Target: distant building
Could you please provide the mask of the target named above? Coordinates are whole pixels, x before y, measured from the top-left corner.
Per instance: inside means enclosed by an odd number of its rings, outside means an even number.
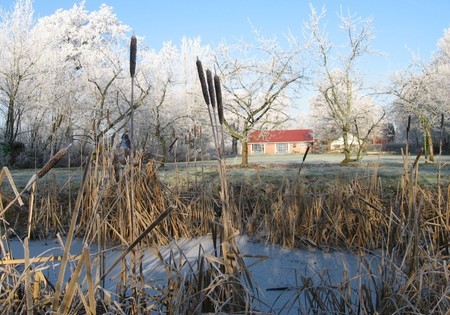
[[[331,142],[329,149],[332,152],[343,152],[344,150],[344,140],[342,136],[337,139]],[[351,148],[357,148],[359,147],[359,143],[358,138],[351,134],[348,134],[347,137],[348,142]]]
[[[308,129],[296,129],[294,130],[283,130],[255,131],[250,134],[248,144],[248,151],[250,155],[261,154],[279,154],[302,153],[306,151],[307,147],[313,145],[313,131]]]

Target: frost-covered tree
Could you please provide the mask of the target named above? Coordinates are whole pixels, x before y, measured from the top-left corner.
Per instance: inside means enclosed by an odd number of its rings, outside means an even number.
[[[301,85],[305,81],[303,63],[301,59],[302,49],[295,45],[291,45],[286,49],[282,48],[276,38],[265,38],[255,31],[255,40],[251,43],[241,41],[234,45],[221,44],[218,49],[216,65],[223,84],[224,110],[224,123],[229,134],[242,143],[242,165],[248,165],[248,140],[250,132],[257,129],[268,130],[281,125],[289,120],[287,110],[298,92]]]
[[[448,123],[450,108],[450,29],[444,30],[444,35],[438,42],[438,49],[432,57],[431,61],[427,63],[417,56],[413,55],[411,64],[404,71],[399,71],[392,76],[390,88],[389,92],[395,97],[392,103],[392,111],[396,116],[398,120],[402,121],[406,125],[407,118],[410,116],[420,131],[423,140],[418,142],[422,142],[423,146],[423,153],[426,159],[430,162],[434,162],[434,148],[440,140],[442,140],[444,128]]]
[[[42,56],[42,52],[37,49],[36,39],[33,35],[33,27],[34,23],[32,1],[30,0],[20,0],[16,2],[12,11],[1,11],[0,22],[0,105],[4,123],[2,130],[2,139],[1,148],[4,163],[11,164],[15,163],[16,157],[23,145],[18,138],[22,130],[22,119],[35,103],[36,91],[39,81],[34,79],[39,71],[36,66],[37,62]]]
[[[356,108],[371,98],[364,96],[363,91],[367,89],[357,71],[358,62],[365,56],[370,53],[369,47],[373,38],[372,23],[371,19],[365,19],[348,16],[340,15],[340,28],[346,36],[346,45],[338,45],[329,40],[325,32],[321,27],[322,20],[325,16],[325,10],[318,12],[311,5],[311,13],[309,21],[305,23],[305,28],[310,34],[313,51],[313,57],[317,60],[319,79],[316,83],[317,90],[321,97],[321,103],[327,120],[335,126],[336,136],[343,138],[345,159],[341,162],[344,166],[352,160],[352,146],[351,135],[352,131],[359,133],[362,138],[358,140],[366,143],[370,134],[381,120],[383,113],[379,114],[377,119],[371,121],[369,125],[365,126],[367,130],[361,133],[363,124],[359,121],[364,115],[356,115]],[[361,159],[359,150],[356,159]]]
[[[385,116],[385,112],[378,107],[373,98],[369,95],[365,95],[356,90],[352,91],[350,95],[344,73],[337,68],[330,73],[334,83],[333,88],[330,88],[330,81],[325,78],[319,88],[319,92],[311,101],[311,109],[313,118],[315,138],[320,139],[328,144],[337,139],[336,135],[342,135],[341,131],[345,128],[347,131],[347,139],[344,138],[344,150],[355,156],[355,160],[360,160],[376,134],[378,127]],[[338,108],[337,104],[348,104],[348,111]],[[351,83],[352,88],[358,85],[355,83]]]
[[[440,102],[442,115],[444,115],[444,119],[443,124],[440,128],[446,127],[448,132],[450,124],[449,120],[450,120],[450,53],[450,28],[444,30],[444,35],[438,42],[438,50],[433,57],[431,64],[435,69],[435,71],[439,79],[438,78],[439,85],[434,87],[437,89],[435,94],[439,96]],[[443,130],[440,130],[440,137],[444,136]]]
[[[433,130],[439,130],[441,127],[441,117],[448,112],[449,106],[448,96],[449,96],[448,88],[450,87],[448,77],[445,73],[443,64],[423,64],[419,59],[405,70],[395,73],[392,78],[390,92],[395,98],[392,105],[392,112],[399,118],[406,122],[406,117],[411,116],[419,125],[422,132],[423,140],[423,152],[426,159],[432,163],[434,160],[434,147]]]
[[[45,114],[50,123],[49,137],[52,149],[55,145],[61,130],[70,130],[70,134],[76,139],[84,143],[88,141],[96,142],[113,127],[126,118],[122,113],[126,105],[120,103],[119,96],[125,93],[118,93],[122,86],[128,86],[119,80],[125,77],[124,71],[126,54],[125,38],[129,28],[120,21],[113,12],[111,7],[103,5],[97,10],[90,12],[85,8],[83,2],[67,10],[58,10],[52,15],[40,19],[36,27],[37,31],[40,35],[41,42],[45,45],[48,56],[41,64],[42,68],[47,70],[45,86],[42,90],[47,99],[41,100],[47,104]]]
[[[444,30],[444,34],[443,37],[438,40],[438,50],[435,55],[433,59],[432,63],[440,63],[441,66],[449,66],[450,64],[450,28]]]

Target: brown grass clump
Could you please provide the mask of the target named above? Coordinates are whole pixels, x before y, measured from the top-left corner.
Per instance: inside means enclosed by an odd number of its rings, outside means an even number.
[[[380,193],[377,188],[370,185],[371,179],[360,179],[356,178],[349,183],[343,183],[329,188],[325,191],[312,191],[306,182],[299,180],[284,183],[279,190],[266,192],[271,195],[265,197],[269,200],[274,200],[268,208],[255,211],[263,215],[264,225],[260,227],[264,232],[267,241],[291,247],[297,247],[303,244],[319,246],[336,247],[365,248],[370,249],[380,247],[384,238],[386,226],[386,221],[379,209],[382,203]]]
[[[88,173],[87,189],[82,201],[83,212],[81,215],[78,233],[85,235],[86,240],[95,240],[99,231],[107,231],[105,236],[110,241],[125,241],[133,239],[132,235],[140,235],[153,220],[168,208],[174,208],[170,218],[156,229],[152,237],[144,242],[149,243],[155,241],[160,244],[166,244],[173,238],[186,237],[190,234],[183,223],[184,219],[185,206],[156,178],[155,165],[151,162],[144,166],[139,163],[135,165],[128,164],[118,170],[120,173],[116,181],[115,167],[111,165],[112,159],[108,159],[106,154],[104,154],[92,162],[92,166]],[[130,229],[130,206],[133,195],[133,210],[137,219],[132,226],[133,230]],[[131,180],[130,176],[134,176],[134,186],[130,186]],[[134,173],[130,172],[131,167],[135,168]]]

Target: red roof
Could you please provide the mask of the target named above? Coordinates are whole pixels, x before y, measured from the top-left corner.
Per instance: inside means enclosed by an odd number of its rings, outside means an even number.
[[[260,131],[254,131],[250,133],[248,143],[276,143],[299,142],[313,142],[312,130],[306,129],[296,129],[294,130],[282,130]]]

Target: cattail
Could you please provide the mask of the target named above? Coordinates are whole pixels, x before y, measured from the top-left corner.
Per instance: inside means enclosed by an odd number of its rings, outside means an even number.
[[[70,143],[66,148],[62,149],[55,154],[39,171],[39,172],[33,175],[28,182],[24,189],[24,191],[29,192],[31,189],[33,183],[39,178],[41,178],[51,170],[66,154],[69,148],[71,147],[72,143]],[[5,212],[8,207],[2,211]]]
[[[302,164],[305,160],[311,147],[312,146],[308,145],[303,157],[302,162]]]
[[[423,148],[420,148],[418,153],[412,166],[412,169],[415,169],[419,161],[421,155],[423,151]]]
[[[42,177],[52,169],[66,154],[68,150],[72,144],[69,144],[69,146],[59,151],[47,162],[37,174],[37,178],[41,178]]]
[[[134,100],[134,79],[136,67],[137,44],[137,40],[134,34],[131,38],[130,45],[130,65],[131,87],[131,97],[130,102],[131,106],[130,119],[130,147],[131,157],[130,161],[132,161],[134,156]]]
[[[194,138],[197,138],[197,126],[194,124],[193,128]]]
[[[408,143],[409,135],[410,128],[411,122],[411,115],[408,116],[408,121],[406,131],[406,135],[407,141]]]
[[[131,37],[130,46],[130,74],[133,79],[135,75],[136,65],[137,46],[137,40],[135,36],[134,35]]]
[[[203,96],[206,104],[209,105],[210,103],[209,98],[206,81],[205,76],[202,65],[201,61],[197,58],[197,59],[196,63],[198,72],[199,78],[201,85]]]
[[[214,78],[214,84],[216,93],[217,105],[218,114],[219,122],[222,126],[224,119],[223,110],[222,95],[221,90],[220,79],[218,75],[215,75]]]
[[[303,167],[304,162],[307,156],[312,144],[310,145],[308,145],[304,154],[303,157],[302,161],[298,170],[298,173],[299,175]]]
[[[440,133],[440,140],[439,138],[440,146],[440,154],[442,150],[442,149],[444,133],[444,113],[442,113],[441,116]]]
[[[214,87],[212,74],[210,70],[208,68],[206,71],[207,82],[209,94],[210,99],[212,108],[215,108],[216,101]]]

